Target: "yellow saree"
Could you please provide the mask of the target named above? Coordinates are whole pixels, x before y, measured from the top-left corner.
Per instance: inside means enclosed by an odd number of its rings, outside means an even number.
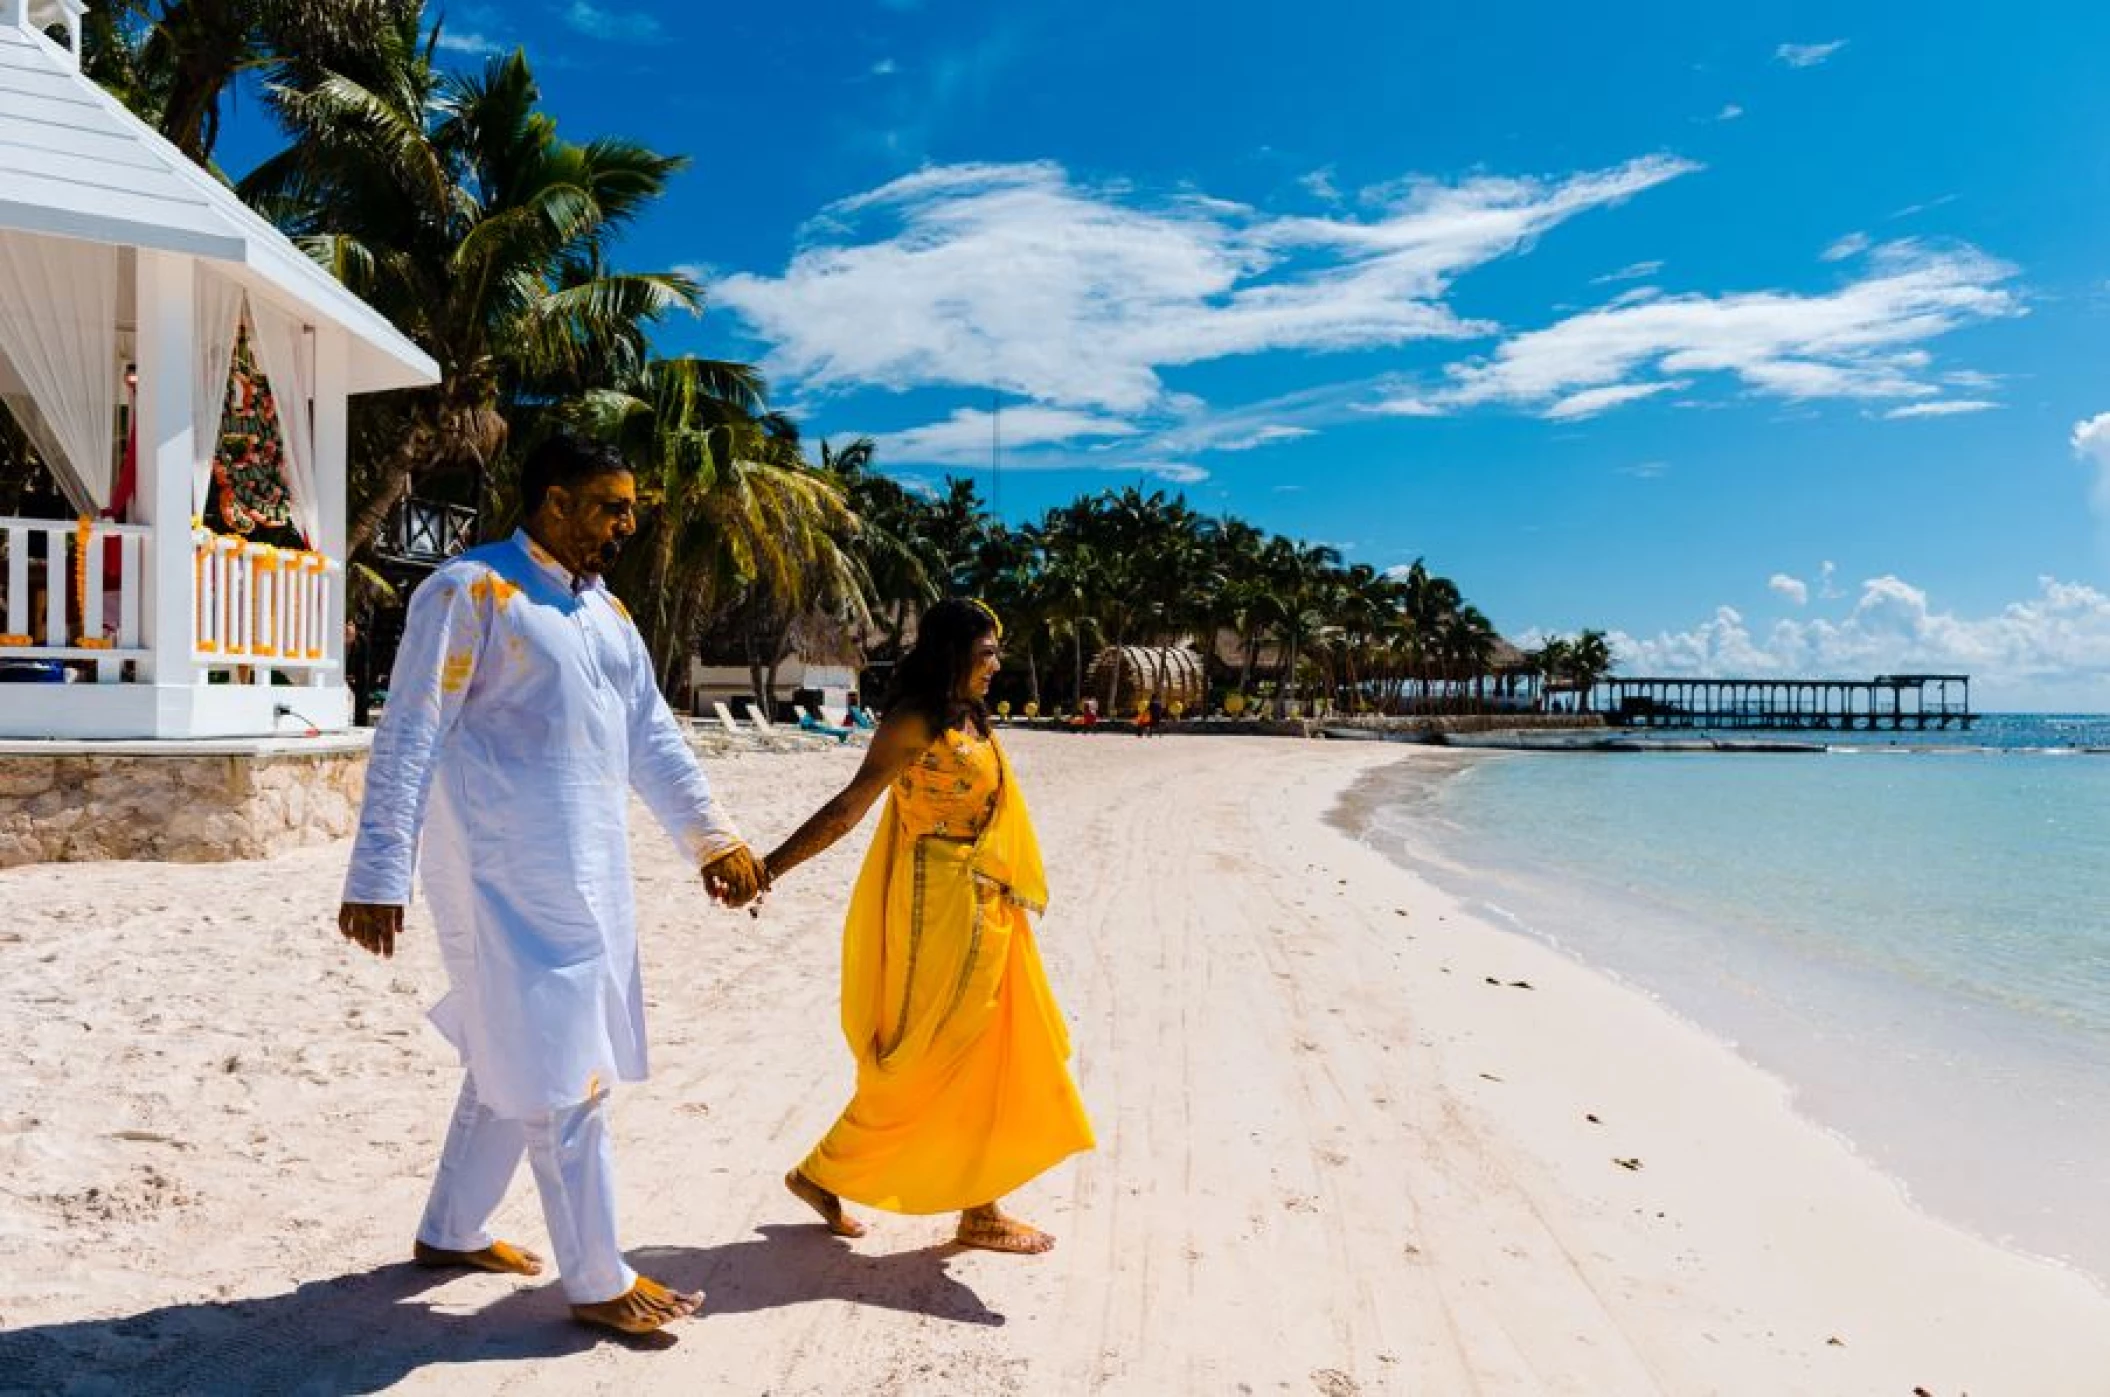
[[[1046,892],[1040,853],[1023,798],[995,741],[947,730],[897,780],[852,895],[843,940],[842,1027],[858,1066],[856,1094],[800,1169],[810,1180],[846,1199],[894,1212],[918,1214],[960,1210],[994,1201],[1094,1141],[1091,1128],[1068,1070],[1069,1037],[1045,976],[1026,914],[1043,910]]]

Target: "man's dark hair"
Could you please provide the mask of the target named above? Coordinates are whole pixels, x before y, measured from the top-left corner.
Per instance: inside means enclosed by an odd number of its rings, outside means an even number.
[[[631,466],[614,446],[560,430],[541,441],[526,457],[521,470],[522,518],[531,518],[538,512],[549,489],[554,486],[572,490],[588,480],[604,475],[631,471]]]
[[[916,643],[895,669],[885,711],[907,710],[921,713],[934,731],[943,731],[965,713],[980,730],[987,732],[987,720],[979,701],[967,701],[964,705],[954,698],[955,687],[973,659],[976,643],[996,630],[996,624],[984,609],[964,599],[947,599],[933,605],[918,618]]]

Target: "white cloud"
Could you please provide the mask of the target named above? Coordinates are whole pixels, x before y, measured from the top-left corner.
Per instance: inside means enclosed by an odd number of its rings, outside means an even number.
[[[562,12],[563,21],[575,31],[593,38],[645,42],[658,39],[663,33],[659,20],[650,13],[638,9],[634,6],[619,10],[605,9],[586,0],[573,0]]]
[[[477,33],[452,31],[442,27],[436,44],[440,50],[479,56],[487,56],[508,52],[511,46]]]
[[[1033,405],[1005,409],[996,425],[989,410],[959,409],[944,421],[875,436],[875,445],[882,460],[929,466],[987,466],[996,440],[993,425],[999,427],[1008,465],[1010,452],[1072,441],[1136,436],[1139,428],[1124,420],[1084,412]]]
[[[1334,172],[1333,167],[1329,166],[1305,174],[1298,179],[1298,184],[1315,197],[1330,204],[1339,202],[1342,196],[1333,179]]]
[[[1419,395],[1410,393],[1387,398],[1369,406],[1366,411],[1374,415],[1414,417],[1436,417],[1446,415],[1448,409]]]
[[[1836,40],[1822,43],[1806,44],[1782,43],[1776,48],[1775,55],[1778,60],[1793,68],[1806,68],[1821,64],[1846,46],[1847,40]]]
[[[1617,468],[1617,473],[1639,479],[1657,479],[1667,474],[1670,468],[1666,462],[1652,460],[1635,463]]]
[[[883,58],[872,65],[869,71],[871,75],[884,77],[894,75],[898,70],[896,62],[891,58]]]
[[[1908,241],[1873,248],[1863,277],[1827,294],[1803,295],[1777,291],[1668,297],[1581,313],[1543,329],[1513,335],[1489,357],[1452,366],[1450,388],[1424,397],[1441,408],[1497,401],[1532,408],[1563,403],[1588,390],[1648,387],[1707,372],[1733,375],[1750,392],[1793,400],[1932,398],[1940,391],[1924,376],[1932,357],[1917,344],[1969,324],[2024,313],[2018,298],[2000,285],[2014,275],[2014,268],[1967,247],[1936,251]]]
[[[1715,119],[1721,122],[1733,121],[1742,117],[1745,113],[1741,106],[1733,103],[1727,103],[1721,109]]]
[[[1871,243],[1870,238],[1864,233],[1857,231],[1843,236],[1827,247],[1821,255],[1822,260],[1829,262],[1843,260],[1854,256],[1867,250]]]
[[[1950,416],[1996,409],[2001,405],[1991,400],[1969,399],[1950,399],[1909,404],[1888,410],[1882,415],[1887,419],[1901,419]]]
[[[1557,179],[1477,177],[1454,183],[1409,179],[1364,192],[1377,211],[1370,216],[1282,217],[1199,195],[1150,200],[1126,186],[1083,187],[1053,163],[933,166],[830,206],[780,277],[738,274],[719,283],[718,297],[772,344],[764,365],[775,378],[809,388],[998,386],[1053,405],[1131,413],[1163,403],[1162,368],[1273,350],[1345,351],[1490,333],[1493,327],[1460,319],[1443,300],[1454,280],[1472,268],[1527,248],[1532,240],[1579,213],[1613,204],[1699,168],[1675,157],[1657,156]],[[888,226],[859,236],[868,221]]]
[[[1864,582],[1854,606],[1843,617],[1780,621],[1764,633],[1755,635],[1735,608],[1725,607],[1690,630],[1639,637],[1616,631],[1610,638],[1621,669],[1627,673],[1701,677],[1774,676],[1864,678],[1880,673],[1954,672],[1972,675],[1974,697],[1983,707],[2098,704],[2110,680],[2110,596],[2088,585],[2041,577],[2037,594],[1977,618],[1934,609],[1923,589],[1887,574]]]
[[[2076,423],[2072,431],[2070,443],[2074,451],[2095,468],[2096,477],[2091,486],[2091,504],[2099,519],[2110,524],[2110,411]]]
[[[1685,387],[1683,381],[1663,381],[1657,382],[1609,385],[1580,391],[1566,396],[1542,411],[1541,416],[1554,421],[1577,420],[1597,415],[1614,407],[1648,397],[1660,392]]]
[[[1591,284],[1605,284],[1631,280],[1640,280],[1653,276],[1662,269],[1665,264],[1661,259],[1634,262],[1613,272],[1607,273],[1591,279]]]
[[[1809,589],[1806,583],[1787,574],[1777,573],[1769,577],[1768,584],[1769,589],[1792,602],[1796,606],[1805,606],[1809,598]]]
[[[1109,469],[1137,469],[1154,477],[1175,484],[1197,484],[1210,478],[1210,472],[1204,468],[1189,463],[1173,462],[1156,462],[1137,466]]]
[[[1214,442],[1213,449],[1226,452],[1240,452],[1275,443],[1309,437],[1316,434],[1314,429],[1277,424],[1270,424],[1245,435]]]
[[[1836,585],[1836,564],[1830,560],[1824,560],[1820,563],[1819,578],[1819,595],[1828,600],[1836,600],[1844,595]]]

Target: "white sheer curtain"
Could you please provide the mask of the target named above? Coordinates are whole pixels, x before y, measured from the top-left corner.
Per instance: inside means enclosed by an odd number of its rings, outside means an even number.
[[[301,323],[269,306],[251,301],[251,324],[259,363],[276,400],[283,439],[287,489],[294,522],[313,549],[320,536],[320,492],[317,478],[310,407],[313,389],[313,368],[308,338]]]
[[[118,250],[113,246],[13,232],[0,234],[0,354],[8,361],[9,405],[39,448],[71,503],[86,514],[108,505],[114,484],[113,448],[119,388],[117,349]]]
[[[201,261],[196,269],[193,362],[193,516],[203,516],[210,487],[213,463],[218,446],[229,376],[245,297],[240,284],[207,268]]]

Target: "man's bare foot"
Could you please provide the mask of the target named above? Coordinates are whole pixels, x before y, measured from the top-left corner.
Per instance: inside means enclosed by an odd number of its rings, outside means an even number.
[[[571,1305],[571,1314],[578,1322],[608,1328],[627,1335],[646,1335],[656,1332],[672,1321],[692,1315],[702,1308],[704,1297],[701,1293],[686,1294],[675,1292],[648,1277],[639,1276],[631,1288],[622,1295],[603,1302]]]
[[[545,1264],[539,1255],[502,1240],[494,1240],[489,1246],[473,1251],[460,1251],[437,1248],[420,1241],[414,1242],[413,1259],[418,1266],[430,1268],[464,1268],[529,1276],[541,1275]]]
[[[813,1209],[821,1218],[832,1235],[852,1239],[865,1236],[867,1229],[861,1222],[845,1213],[840,1197],[816,1184],[796,1168],[784,1177],[786,1188]]]
[[[962,1245],[1015,1254],[1039,1254],[1052,1250],[1056,1239],[1050,1234],[1003,1214],[993,1204],[963,1211],[955,1238]]]

